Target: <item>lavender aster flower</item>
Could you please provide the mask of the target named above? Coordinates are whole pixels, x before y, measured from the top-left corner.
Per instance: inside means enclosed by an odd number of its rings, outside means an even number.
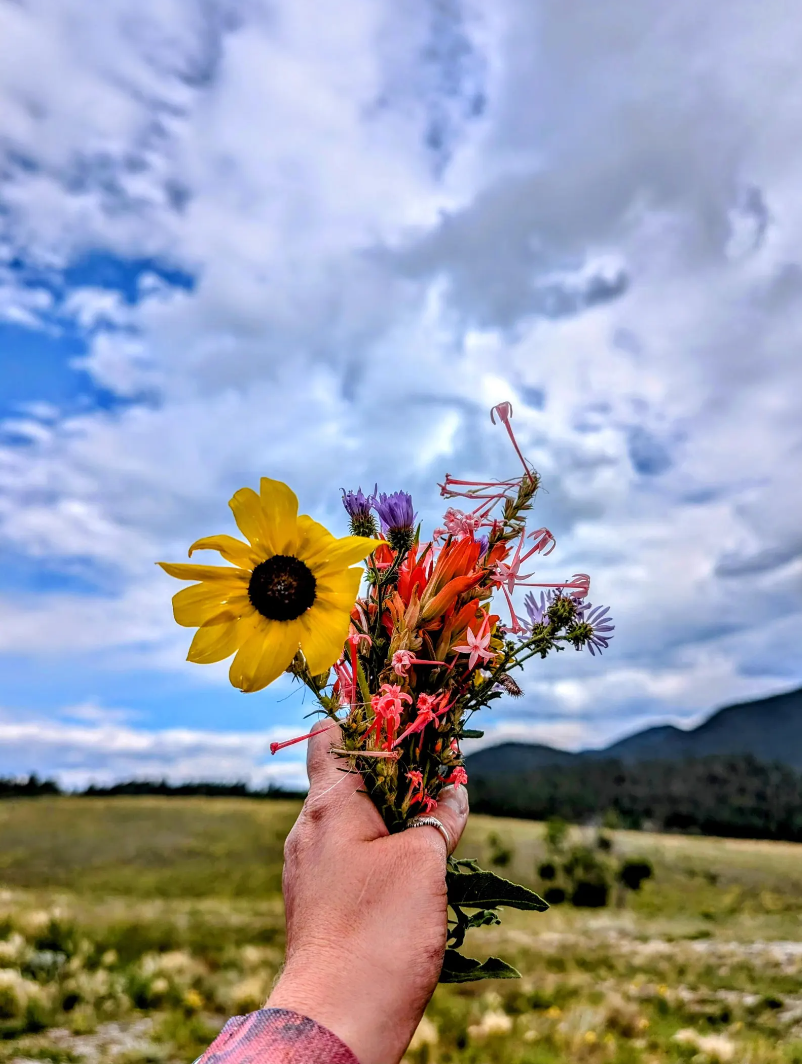
[[[398,491],[391,494],[382,493],[375,497],[373,505],[380,518],[382,530],[395,550],[409,549],[412,542],[415,517],[411,495],[403,491]]]
[[[553,598],[552,592],[547,593],[540,591],[539,601],[532,592],[529,592],[524,599],[524,606],[526,610],[530,627],[540,624],[546,623],[546,614]]]
[[[353,535],[370,537],[376,534],[377,530],[375,519],[371,511],[375,503],[375,494],[365,496],[360,487],[356,493],[342,489],[342,499],[343,505],[350,518],[350,528]]]
[[[603,649],[607,649],[615,627],[612,622],[612,618],[607,616],[610,608],[600,606],[594,607],[589,603],[583,603],[579,608],[577,618],[579,622],[577,628],[584,630],[584,640],[591,654],[595,657],[596,651],[601,654]],[[575,643],[576,648],[580,649],[580,643]]]

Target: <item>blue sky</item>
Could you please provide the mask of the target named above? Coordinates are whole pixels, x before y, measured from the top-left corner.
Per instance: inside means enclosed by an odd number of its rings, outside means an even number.
[[[612,606],[617,637],[602,661],[567,654],[528,669],[524,699],[488,714],[488,739],[523,738],[572,748],[600,744],[657,719],[691,724],[721,704],[802,684],[802,499],[797,488],[802,465],[802,210],[799,206],[802,25],[790,22],[784,1],[574,2],[569,20],[559,0],[423,0],[381,7],[364,0],[187,0],[27,1],[0,5],[0,770],[57,774],[67,785],[138,775],[299,780],[298,748],[270,760],[269,741],[295,733],[310,708],[286,681],[250,697],[228,687],[225,668],[186,664],[187,633],[173,625],[168,601],[175,588],[153,562],[183,557],[189,541],[233,528],[226,504],[234,490],[267,474],[292,483],[304,509],[343,533],[340,487],[409,488],[426,525],[435,527],[443,509],[435,487],[443,472],[506,475],[511,457],[486,410],[509,398],[522,444],[544,478],[536,519],[558,535],[542,575],[592,574],[592,599]]]

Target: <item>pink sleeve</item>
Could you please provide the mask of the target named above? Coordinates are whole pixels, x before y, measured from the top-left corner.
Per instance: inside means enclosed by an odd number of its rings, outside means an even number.
[[[280,1009],[265,1009],[229,1020],[209,1049],[197,1060],[195,1064],[359,1064],[358,1060],[342,1041],[328,1030],[310,1019],[292,1011]]]

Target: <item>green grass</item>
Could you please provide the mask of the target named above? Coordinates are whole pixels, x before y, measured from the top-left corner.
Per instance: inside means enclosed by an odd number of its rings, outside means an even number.
[[[280,876],[283,839],[297,812],[297,803],[225,799],[52,799],[0,802],[0,1060],[140,1064],[189,1064],[229,1015],[260,1006],[282,961],[283,935]],[[522,970],[522,980],[439,988],[406,1059],[411,1064],[555,1064],[571,1060],[599,1064],[660,1064],[664,1062],[802,1064],[802,845],[616,832],[615,855],[648,857],[656,875],[622,907],[581,911],[562,905],[542,915],[507,911],[501,927],[474,932],[465,949],[475,955],[501,954]],[[472,817],[461,851],[484,862],[507,850],[508,862],[499,872],[538,887],[537,867],[545,855],[542,824]]]

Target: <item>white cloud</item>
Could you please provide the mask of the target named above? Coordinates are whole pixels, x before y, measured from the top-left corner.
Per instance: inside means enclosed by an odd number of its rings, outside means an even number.
[[[86,706],[63,710],[63,716],[85,721],[78,724],[70,720],[29,720],[17,722],[5,718],[0,711],[0,774],[16,775],[21,764],[27,772],[52,773],[67,787],[80,787],[92,782],[103,784],[119,779],[167,779],[174,782],[200,780],[245,781],[255,787],[272,783],[290,788],[306,786],[305,763],[292,748],[273,757],[269,751],[270,743],[289,738],[286,728],[261,732],[218,732],[184,729],[146,731],[121,723],[119,712],[93,707],[93,713],[86,713]]]
[[[425,521],[438,521],[436,482],[445,470],[498,474],[514,461],[485,409],[511,397],[521,441],[545,477],[536,520],[553,526],[561,541],[542,573],[591,572],[594,593],[613,606],[617,638],[601,663],[566,654],[546,665],[533,707],[554,723],[517,722],[515,706],[504,710],[511,726],[568,743],[588,742],[657,715],[682,717],[802,679],[791,636],[802,617],[799,473],[802,461],[799,171],[802,26],[781,0],[638,5],[580,0],[568,20],[558,0],[505,0],[489,10],[426,2],[381,13],[371,4],[147,3],[112,0],[96,12],[77,1],[39,2],[0,10],[0,98],[9,164],[0,199],[8,214],[1,245],[52,269],[88,248],[168,258],[195,276],[191,291],[146,279],[136,307],[90,285],[68,294],[59,310],[92,332],[84,366],[103,387],[135,402],[119,410],[28,417],[28,445],[0,448],[0,535],[10,548],[55,563],[78,559],[96,566],[105,599],[66,594],[6,598],[0,605],[0,646],[8,653],[128,648],[149,668],[164,668],[186,636],[169,628],[168,587],[150,569],[156,557],[179,557],[196,535],[230,529],[225,503],[232,490],[269,472],[297,485],[304,510],[337,522],[340,486],[411,486]],[[10,285],[5,311],[34,319],[51,305]]]

